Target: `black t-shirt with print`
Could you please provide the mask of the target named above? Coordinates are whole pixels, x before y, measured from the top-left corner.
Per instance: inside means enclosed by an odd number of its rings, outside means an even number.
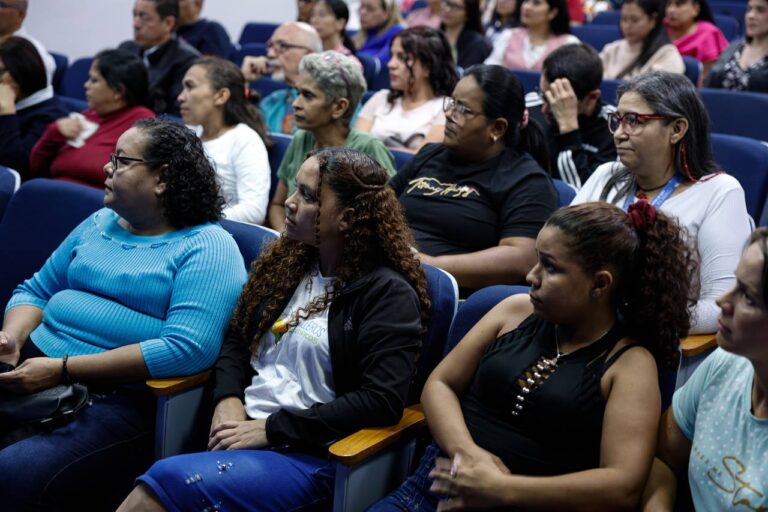
[[[528,154],[506,149],[498,156],[483,162],[463,162],[442,144],[428,144],[390,181],[403,207],[420,251],[433,256],[470,253],[496,246],[502,238],[521,237],[535,238],[548,217],[557,207],[557,194],[547,174]]]

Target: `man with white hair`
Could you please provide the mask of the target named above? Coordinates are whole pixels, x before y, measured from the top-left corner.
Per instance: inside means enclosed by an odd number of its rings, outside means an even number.
[[[3,0],[0,4],[0,42],[11,36],[21,37],[31,42],[34,46],[42,59],[45,66],[48,84],[50,85],[56,66],[55,62],[52,56],[41,42],[31,36],[22,28],[23,22],[27,14],[28,6],[28,0]]]
[[[291,134],[296,128],[293,119],[293,111],[292,104],[296,96],[295,86],[298,80],[299,70],[299,63],[305,55],[322,51],[322,39],[311,25],[301,22],[288,22],[279,26],[274,32],[267,43],[267,56],[246,56],[241,68],[246,80],[253,81],[269,75],[272,79],[286,82],[291,88],[274,91],[262,99],[259,105],[264,115],[269,131]]]

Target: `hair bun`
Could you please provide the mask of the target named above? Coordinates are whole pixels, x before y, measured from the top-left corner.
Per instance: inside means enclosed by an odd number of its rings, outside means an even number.
[[[647,232],[650,227],[654,224],[656,217],[656,208],[645,199],[640,199],[629,206],[627,214],[635,229],[640,232]]]

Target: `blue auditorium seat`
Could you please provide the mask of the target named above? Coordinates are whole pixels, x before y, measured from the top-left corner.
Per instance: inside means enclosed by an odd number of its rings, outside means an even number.
[[[520,80],[525,94],[536,91],[540,82],[541,72],[539,71],[519,69],[513,69],[512,71],[515,76]]]
[[[739,38],[743,35],[739,21],[731,16],[715,14],[714,17],[715,24],[721,31],[728,41],[732,41]]]
[[[20,185],[20,176],[16,171],[0,166],[0,220],[3,217],[5,210],[11,198]]]
[[[53,52],[50,53],[54,59],[56,67],[52,79],[52,85],[55,93],[60,93],[62,86],[65,72],[68,66],[69,59],[65,55]]]
[[[245,56],[263,56],[267,54],[266,43],[242,43],[235,46],[229,60],[230,60],[238,66],[241,66]]]
[[[564,181],[557,179],[552,179],[552,182],[556,189],[559,195],[558,207],[568,206],[572,202],[575,197],[577,192],[576,189]]]
[[[622,38],[618,25],[591,24],[571,27],[571,32],[583,42],[589,44],[599,53],[607,43],[618,40]]]
[[[269,198],[271,200],[275,192],[278,182],[277,172],[287,149],[292,139],[292,136],[286,134],[271,132],[269,136],[273,144],[268,150],[268,154],[271,172],[271,176]]]
[[[723,170],[737,179],[744,190],[747,208],[748,212],[757,223],[760,219],[768,193],[768,144],[750,138],[714,133],[711,136],[713,155],[716,162]]]
[[[685,65],[685,69],[684,73],[687,78],[696,86],[698,86],[701,73],[703,69],[703,64],[694,57],[686,56],[682,56]]]
[[[240,35],[239,42],[241,45],[247,43],[266,43],[279,24],[273,23],[250,22],[245,25]]]
[[[61,95],[82,100],[85,100],[84,84],[88,77],[90,67],[93,61],[93,57],[84,57],[74,61],[65,71],[60,90]]]
[[[768,125],[765,120],[765,114],[768,110],[768,94],[760,93],[719,89],[702,88],[699,92],[709,114],[712,123],[711,132],[744,136],[754,138],[759,140],[768,141]]]

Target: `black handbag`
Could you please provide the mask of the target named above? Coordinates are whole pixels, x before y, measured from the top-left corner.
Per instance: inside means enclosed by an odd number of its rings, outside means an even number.
[[[36,434],[50,432],[74,420],[78,414],[89,402],[88,388],[82,384],[76,383],[68,385],[58,385],[30,395],[18,395],[0,391],[0,449]]]

